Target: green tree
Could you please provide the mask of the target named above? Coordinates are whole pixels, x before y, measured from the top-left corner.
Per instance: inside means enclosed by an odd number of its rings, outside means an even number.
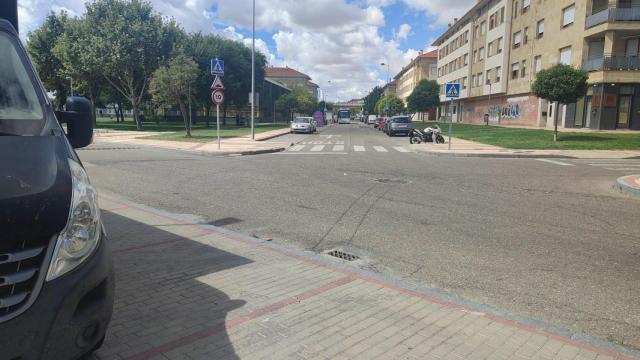
[[[419,112],[426,112],[430,109],[439,106],[439,86],[437,82],[432,80],[425,80],[420,81],[407,99],[407,107],[410,113]]]
[[[251,73],[251,51],[242,43],[222,38],[215,35],[204,35],[200,33],[190,34],[185,44],[185,52],[193,58],[199,66],[202,76],[198,78],[197,85],[198,92],[197,103],[208,108],[210,103],[210,86],[213,79],[210,75],[210,59],[218,58],[225,61],[225,75],[223,79],[225,87],[225,102],[223,106],[223,124],[226,118],[227,105],[234,105],[238,107],[247,106],[251,89],[251,77],[247,75]],[[259,51],[256,55],[256,92],[260,91],[260,87],[263,82],[266,59]]]
[[[389,94],[384,96],[379,99],[375,107],[376,114],[385,114],[391,116],[402,113],[405,107],[403,101],[393,94]],[[386,114],[385,109],[388,103],[389,108],[389,112]]]
[[[65,76],[62,70],[63,66],[62,61],[55,55],[53,50],[59,39],[65,32],[66,25],[69,20],[67,13],[63,11],[58,14],[53,13],[49,14],[40,28],[28,34],[28,38],[27,49],[32,59],[42,81],[45,87],[50,91],[54,93],[56,98],[55,105],[57,109],[61,109],[65,102],[67,95],[70,94],[70,82]]]
[[[365,114],[373,114],[377,113],[376,105],[381,97],[383,96],[384,90],[381,86],[375,86],[371,91],[364,99],[364,110],[363,108]],[[381,114],[383,113],[378,113]]]
[[[142,124],[139,110],[144,97],[147,92],[152,73],[158,68],[161,61],[168,56],[181,30],[172,22],[164,22],[161,16],[154,11],[150,3],[139,0],[98,0],[87,4],[86,21],[90,24],[91,34],[89,41],[91,45],[88,56],[92,56],[101,64],[104,78],[130,102],[137,128],[141,129]]]
[[[92,44],[90,40],[91,25],[86,20],[79,18],[68,19],[66,24],[64,33],[57,39],[57,42],[53,49],[53,53],[57,59],[62,65],[60,72],[66,78],[72,78],[78,93],[88,98],[92,104],[95,118],[95,105],[101,89],[111,86],[105,83],[103,76],[102,67],[98,60],[91,55],[91,50]]]
[[[538,97],[553,102],[557,102],[565,105],[574,103],[585,95],[587,91],[588,72],[580,69],[575,69],[569,65],[557,64],[550,68],[539,71],[532,86],[532,92]],[[556,109],[554,119],[554,142],[558,139],[558,109]]]
[[[188,115],[187,105],[189,97],[193,91],[190,87],[195,81],[198,76],[199,72],[198,66],[193,59],[182,53],[179,53],[167,62],[167,64],[160,67],[154,72],[150,85],[150,92],[155,102],[162,105],[178,105],[184,121],[187,137],[191,137],[191,128]]]
[[[306,88],[302,86],[296,87],[290,92],[281,96],[276,100],[275,105],[276,109],[287,114],[291,119],[294,112],[310,115],[317,107],[317,103],[314,97],[308,92]]]

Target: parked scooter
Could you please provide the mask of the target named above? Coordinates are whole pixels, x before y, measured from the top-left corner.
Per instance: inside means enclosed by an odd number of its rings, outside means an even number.
[[[434,127],[428,127],[423,130],[415,129],[411,130],[409,134],[409,139],[411,144],[419,144],[423,142],[427,143],[431,143],[435,140],[436,144],[442,144],[446,141],[442,135],[442,132],[439,126],[435,125]]]

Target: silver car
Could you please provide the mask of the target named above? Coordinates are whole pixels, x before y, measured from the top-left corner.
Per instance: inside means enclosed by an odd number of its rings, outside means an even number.
[[[311,117],[297,117],[291,122],[290,129],[291,133],[299,132],[308,133],[312,133],[316,131],[316,125],[315,120]]]

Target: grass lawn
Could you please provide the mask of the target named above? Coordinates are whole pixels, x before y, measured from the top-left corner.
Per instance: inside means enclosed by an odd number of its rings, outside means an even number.
[[[551,149],[574,150],[640,150],[640,134],[618,134],[591,132],[559,132],[559,142],[553,142],[553,131],[538,129],[525,129],[453,123],[453,136],[462,139],[514,149]],[[445,134],[448,130],[448,123],[439,123],[441,128]],[[418,122],[413,125],[419,127],[429,126],[436,123],[427,123],[423,126]]]
[[[179,122],[164,123],[144,122],[141,134],[145,132],[164,132],[165,134],[154,135],[142,138],[143,139],[196,142],[207,142],[216,140],[216,131],[215,122],[210,123],[210,127],[208,129],[203,122],[192,126],[192,137],[187,139],[183,123]],[[98,118],[96,128],[101,129],[136,131],[135,123],[129,119],[123,123],[116,123],[115,120],[104,118]],[[239,127],[226,125],[228,126],[221,126],[220,137],[225,138],[237,137],[250,134],[250,127]],[[254,130],[258,133],[285,128],[287,128],[289,124],[258,124]]]

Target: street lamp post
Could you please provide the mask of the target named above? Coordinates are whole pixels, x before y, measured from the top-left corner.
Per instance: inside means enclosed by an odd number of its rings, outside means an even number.
[[[488,127],[489,123],[491,115],[491,100],[492,88],[492,84],[490,79],[487,79],[486,81],[489,86],[488,108],[487,112],[488,116],[489,114],[486,124]]]
[[[73,79],[72,77],[68,77],[68,78],[70,82],[70,96],[73,96]]]
[[[383,66],[387,65],[387,91],[389,91],[390,75],[390,67],[389,62],[385,63],[383,62],[379,65]],[[390,111],[389,104],[389,97],[390,93],[386,95],[386,100],[385,109],[387,113],[387,116]]]
[[[252,3],[252,48],[251,57],[252,61],[251,72],[251,139],[255,141],[255,127],[254,123],[255,119],[254,110],[255,112],[255,0],[253,0]]]

